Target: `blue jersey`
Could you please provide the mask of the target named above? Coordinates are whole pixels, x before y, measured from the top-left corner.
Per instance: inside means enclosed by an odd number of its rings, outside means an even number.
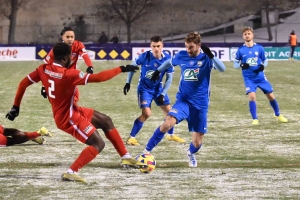
[[[262,63],[267,60],[267,58],[265,54],[265,52],[262,46],[255,43],[252,47],[247,47],[245,44],[238,49],[236,53],[236,58],[235,58],[237,61],[241,61],[241,63],[247,63],[251,66],[246,70],[242,70],[242,73],[244,80],[260,81],[265,79],[265,75],[263,71],[258,72],[256,71],[259,67],[260,64],[264,64]]]
[[[161,72],[160,75],[159,79],[155,82],[151,81],[152,73],[163,63],[170,58],[170,55],[166,53],[162,52],[162,58],[158,59],[154,57],[151,51],[147,51],[143,53],[135,60],[136,65],[141,65],[140,76],[138,86],[139,89],[144,89],[148,91],[156,91],[161,90],[162,86],[162,80],[166,72],[167,73],[174,73],[174,69],[175,68],[171,67]]]
[[[177,99],[189,102],[196,107],[208,107],[209,97],[210,83],[211,71],[213,67],[213,62],[206,54],[202,53],[195,57],[190,57],[185,49],[175,54],[170,63],[174,66],[180,66],[181,70],[181,75],[178,92],[176,96]]]

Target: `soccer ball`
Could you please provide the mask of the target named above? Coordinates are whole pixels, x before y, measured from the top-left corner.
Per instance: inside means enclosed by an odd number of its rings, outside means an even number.
[[[147,164],[147,167],[145,168],[140,168],[140,171],[144,173],[149,173],[153,171],[155,169],[156,165],[156,161],[153,156],[154,155],[148,154],[142,154],[136,159],[139,161],[145,164]]]

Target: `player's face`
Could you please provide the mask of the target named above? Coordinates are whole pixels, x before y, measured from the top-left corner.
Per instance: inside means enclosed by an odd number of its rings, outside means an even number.
[[[65,43],[69,44],[71,47],[75,39],[75,35],[73,31],[67,31],[63,34],[65,35],[62,35],[62,39],[64,42]]]
[[[158,58],[161,57],[162,53],[163,43],[161,42],[151,42],[150,45],[152,52],[154,56],[154,57]]]
[[[185,42],[185,47],[187,51],[187,53],[188,53],[190,57],[196,57],[200,52],[200,45],[198,44],[192,43],[194,42],[188,42],[190,43]]]
[[[252,31],[248,30],[244,32],[243,35],[243,39],[247,42],[248,42],[252,41],[254,36]]]

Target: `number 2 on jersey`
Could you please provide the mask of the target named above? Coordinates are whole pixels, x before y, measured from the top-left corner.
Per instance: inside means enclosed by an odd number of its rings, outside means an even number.
[[[53,93],[55,89],[55,85],[53,80],[49,80],[47,81],[51,84],[50,85],[48,88],[48,96],[52,98],[55,98],[55,95]]]

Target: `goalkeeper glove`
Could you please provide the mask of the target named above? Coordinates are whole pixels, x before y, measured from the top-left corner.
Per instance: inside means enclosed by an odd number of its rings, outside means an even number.
[[[162,95],[158,96],[157,101],[158,105],[163,105],[164,103],[164,97],[165,96]]]
[[[205,46],[207,45],[202,44],[201,47],[202,51],[211,59],[215,56],[214,55],[209,48],[210,47]]]
[[[9,112],[7,113],[6,118],[12,121],[14,121],[15,117],[17,117],[19,114],[19,107],[14,105],[13,106]]]
[[[138,66],[130,65],[124,65],[120,66],[120,67],[123,73],[124,72],[136,72],[137,69],[138,71],[139,67]]]
[[[246,70],[249,69],[250,65],[247,63],[241,63],[240,66],[242,69],[242,70]]]
[[[124,94],[125,96],[130,89],[130,83],[126,83],[123,89]]]
[[[87,73],[92,74],[93,74],[93,67],[91,66],[89,66],[86,70]]]
[[[45,98],[47,98],[47,94],[44,86],[42,86],[41,91],[41,95]]]
[[[152,74],[151,81],[155,82],[156,81],[159,79],[160,72],[157,70],[155,70]]]

